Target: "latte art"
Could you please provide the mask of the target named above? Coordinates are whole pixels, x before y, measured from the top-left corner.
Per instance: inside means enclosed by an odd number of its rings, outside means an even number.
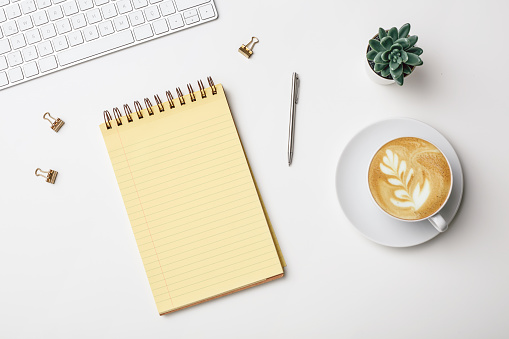
[[[452,178],[448,163],[441,151],[427,141],[417,138],[406,137],[393,140],[383,146],[375,155],[370,165],[368,176],[370,190],[377,204],[385,211],[395,217],[406,220],[419,220],[430,216],[440,209],[447,199],[451,188]]]

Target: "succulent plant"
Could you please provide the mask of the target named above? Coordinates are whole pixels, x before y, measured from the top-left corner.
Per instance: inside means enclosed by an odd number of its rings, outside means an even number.
[[[395,26],[386,31],[384,28],[379,28],[378,36],[373,39],[369,40],[369,45],[367,53],[367,59],[374,62],[373,70],[385,78],[392,77],[398,85],[403,85],[404,76],[410,74],[414,70],[415,66],[419,66],[424,64],[419,56],[424,52],[421,48],[414,46],[419,38],[415,35],[409,36],[410,28],[410,24],[406,23],[398,30]]]

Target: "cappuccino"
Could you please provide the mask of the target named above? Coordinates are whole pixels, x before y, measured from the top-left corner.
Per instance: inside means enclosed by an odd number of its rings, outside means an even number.
[[[382,146],[374,156],[369,167],[368,176],[369,189],[376,203],[387,213],[397,218],[405,220],[418,220],[430,217],[437,212],[448,199],[452,186],[452,174],[447,160],[440,150],[430,143],[422,139],[413,137],[405,137],[393,140]]]

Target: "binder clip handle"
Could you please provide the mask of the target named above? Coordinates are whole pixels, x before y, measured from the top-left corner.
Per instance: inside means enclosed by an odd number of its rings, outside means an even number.
[[[256,37],[252,37],[248,44],[246,46],[247,49],[253,50],[254,45],[259,42],[259,39]]]

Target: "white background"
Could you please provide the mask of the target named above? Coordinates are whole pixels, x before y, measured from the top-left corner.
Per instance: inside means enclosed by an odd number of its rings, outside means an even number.
[[[137,46],[0,92],[0,338],[462,338],[506,338],[509,334],[509,231],[507,213],[509,203],[508,106],[507,79],[509,75],[507,19],[509,3],[502,1],[347,1],[248,1],[217,0],[218,20]],[[162,317],[158,315],[99,129],[103,110],[149,96],[193,82],[209,75],[224,86],[244,145],[288,265],[283,279]],[[386,248],[366,240],[346,219],[337,201],[334,180],[337,161],[347,142],[360,130],[373,122],[394,117],[410,117],[426,122],[444,134],[454,146],[462,162],[465,178],[464,202],[449,230],[426,244],[406,249]],[[364,69],[366,42],[382,27],[400,26],[406,22],[412,23],[411,33],[419,36],[418,46],[424,48],[423,62],[402,86],[379,86],[369,81]],[[301,75],[301,93],[297,119],[294,164],[288,168],[286,159],[291,77],[293,70]],[[243,57],[236,50],[254,34],[260,39],[250,60]],[[49,185],[33,174],[37,167],[60,171],[55,185]],[[46,110],[67,122],[57,135],[41,117]]]

